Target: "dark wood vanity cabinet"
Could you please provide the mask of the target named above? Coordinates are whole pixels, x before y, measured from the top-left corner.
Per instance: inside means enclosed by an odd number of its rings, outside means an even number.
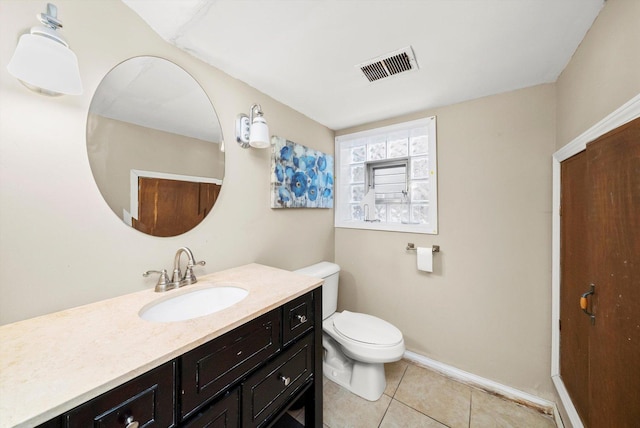
[[[187,418],[211,398],[220,394],[281,350],[281,309],[277,309],[239,327],[228,333],[185,354],[181,358],[181,419]]]
[[[138,422],[140,428],[163,427],[257,427],[278,426],[278,420],[294,402],[305,405],[305,427],[322,427],[322,370],[321,315],[322,289],[319,287],[185,354],[63,414],[39,427],[126,427],[133,422]]]
[[[321,288],[318,288],[220,337],[181,356],[182,389],[180,393],[182,406],[181,414],[186,422],[194,413],[198,413],[197,419],[201,420],[200,409],[206,409],[210,402],[218,406],[218,397],[237,384],[240,390],[241,424],[235,425],[220,424],[221,427],[231,426],[254,427],[270,426],[295,400],[301,399],[305,401],[306,426],[321,426],[322,399],[321,332]],[[212,415],[218,415],[220,411],[214,411]]]

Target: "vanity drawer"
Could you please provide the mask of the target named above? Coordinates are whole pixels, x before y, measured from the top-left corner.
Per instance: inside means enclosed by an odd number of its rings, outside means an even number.
[[[256,427],[261,426],[286,403],[313,377],[313,335],[309,335],[302,340],[283,352],[270,363],[257,371],[242,384],[242,399],[243,427]]]
[[[283,340],[285,345],[304,334],[313,328],[314,322],[314,292],[310,292],[287,303],[283,307],[284,312]]]
[[[137,421],[140,427],[148,428],[153,427],[163,428],[175,426],[174,410],[175,406],[175,360],[140,376],[74,409],[63,415],[64,426],[71,428],[102,427],[126,427],[128,417],[133,421]]]
[[[188,428],[236,428],[240,426],[240,419],[239,415],[240,407],[239,403],[240,399],[240,388],[238,387],[229,392],[222,398],[200,412],[181,427]]]
[[[218,338],[187,353],[181,357],[181,368],[182,380],[181,415],[184,419],[191,414],[208,400],[214,397],[247,374],[281,349],[281,312],[280,307]]]

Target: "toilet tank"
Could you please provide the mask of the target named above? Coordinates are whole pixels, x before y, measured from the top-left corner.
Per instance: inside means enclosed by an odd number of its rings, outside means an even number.
[[[340,266],[334,263],[324,261],[295,271],[296,273],[324,279],[324,282],[322,292],[322,318],[325,319],[334,313],[337,309],[338,285]]]

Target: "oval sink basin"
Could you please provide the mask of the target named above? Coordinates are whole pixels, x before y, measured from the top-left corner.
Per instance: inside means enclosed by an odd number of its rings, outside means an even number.
[[[139,315],[142,319],[151,321],[164,322],[182,321],[212,314],[229,307],[242,300],[248,295],[248,291],[242,288],[235,286],[226,285],[224,286],[213,286],[206,288],[202,288],[182,293],[147,305],[140,310]]]

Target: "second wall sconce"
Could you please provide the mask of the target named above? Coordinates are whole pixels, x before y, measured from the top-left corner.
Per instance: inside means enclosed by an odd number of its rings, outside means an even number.
[[[63,94],[78,95],[82,93],[82,87],[77,58],[58,30],[62,27],[62,23],[57,17],[57,9],[55,5],[48,3],[47,12],[39,14],[38,18],[43,25],[32,27],[30,32],[21,36],[13,56],[7,67],[9,73],[18,79],[28,88],[45,95],[59,95]]]
[[[266,148],[270,146],[269,130],[260,105],[255,103],[251,108],[249,116],[242,114],[238,114],[236,121],[236,139],[239,145],[243,148],[247,148],[251,147],[258,148]]]

